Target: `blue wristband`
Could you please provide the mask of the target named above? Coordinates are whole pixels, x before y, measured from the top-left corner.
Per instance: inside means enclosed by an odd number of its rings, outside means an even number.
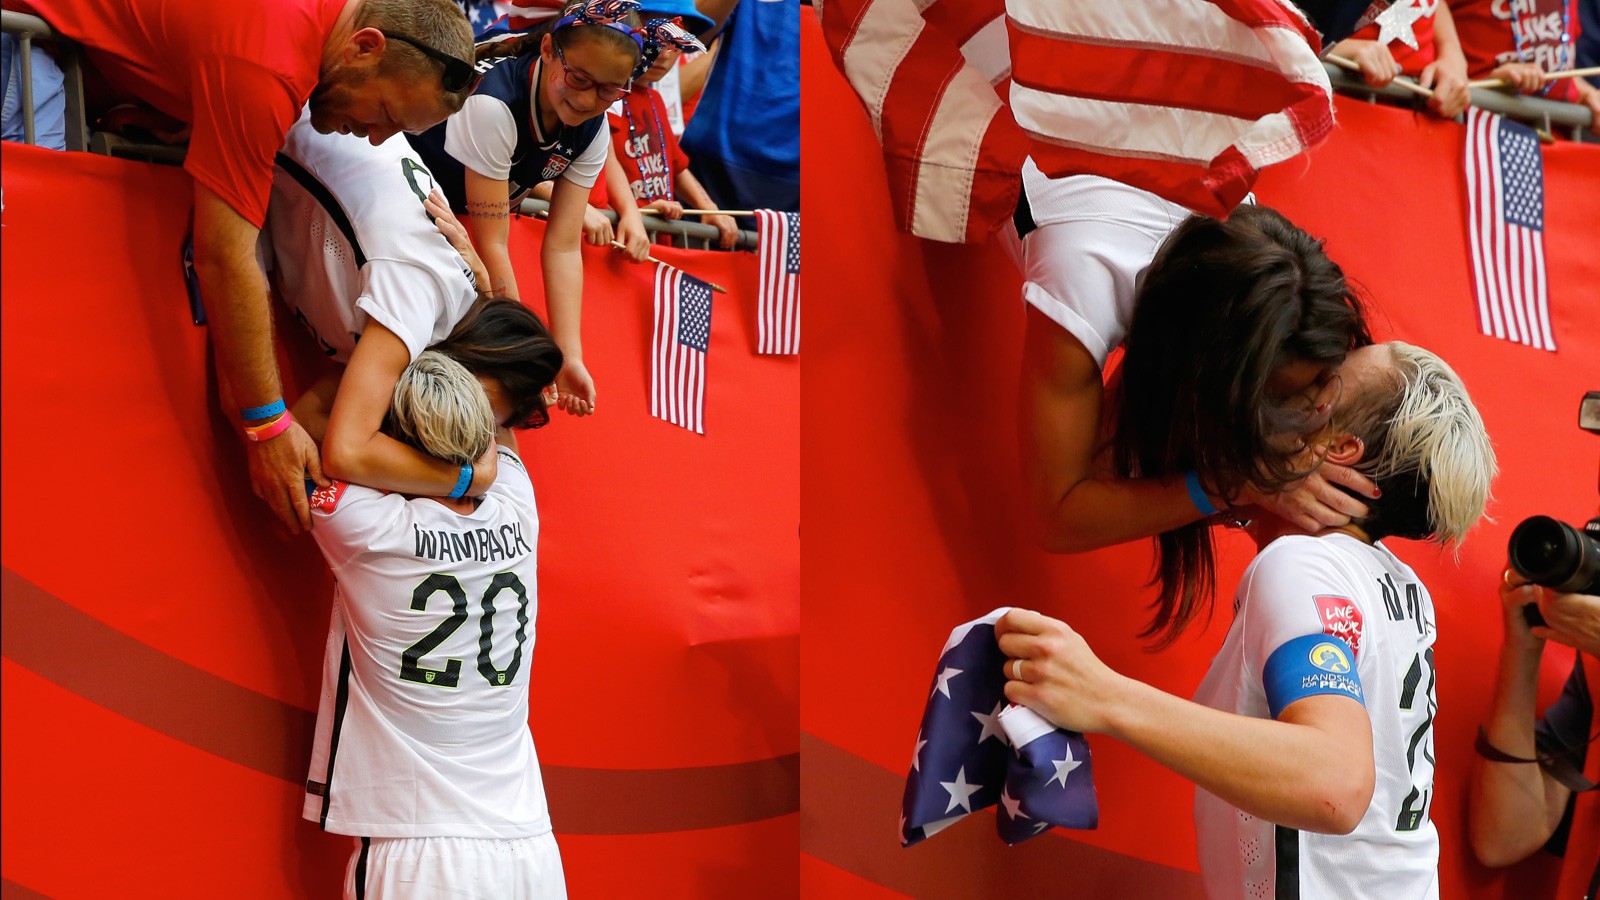
[[[1190,470],[1186,475],[1185,480],[1187,490],[1192,503],[1203,516],[1210,516],[1220,511],[1213,505],[1201,487],[1197,471]]]
[[[240,413],[241,419],[246,422],[260,421],[285,412],[287,407],[281,398],[271,403],[258,407],[243,409]]]
[[[457,499],[464,496],[470,485],[473,475],[474,470],[472,464],[466,464],[461,467],[460,475],[455,488],[446,496],[450,499]]]

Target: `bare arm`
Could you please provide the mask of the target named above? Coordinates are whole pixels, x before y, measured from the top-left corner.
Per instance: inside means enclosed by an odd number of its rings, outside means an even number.
[[[1028,304],[1018,411],[1018,427],[1026,494],[1032,501],[1037,538],[1044,549],[1053,552],[1080,552],[1149,536],[1201,519],[1182,482],[1114,479],[1106,469],[1096,470],[1097,434],[1103,391],[1100,370],[1091,353],[1068,332]]]
[[[465,188],[468,216],[466,221],[468,230],[490,278],[490,283],[479,287],[498,297],[521,299],[508,251],[510,210],[509,191],[507,181],[485,177],[469,168],[465,170]]]
[[[715,42],[708,36],[703,41],[708,48],[707,52],[680,66],[679,74],[680,78],[679,87],[680,101],[690,102],[703,91],[710,72],[715,62],[720,42]]]
[[[1424,68],[1418,80],[1420,85],[1433,89],[1435,93],[1429,100],[1429,108],[1442,117],[1453,118],[1470,104],[1470,91],[1468,84],[1467,65],[1454,24],[1452,15],[1446,3],[1438,3],[1434,16],[1434,41],[1437,59]]]
[[[260,231],[209,188],[195,182],[195,265],[203,296],[207,299],[219,379],[229,421],[239,422],[240,409],[259,407],[283,398],[275,357],[267,282],[254,253]],[[308,476],[320,484],[326,484],[315,445],[300,425],[293,424],[270,440],[245,443],[253,490],[295,534],[312,528],[304,481]]]
[[[1535,763],[1496,762],[1480,757],[1475,759],[1469,791],[1468,830],[1474,853],[1487,866],[1504,866],[1528,857],[1547,841],[1559,823],[1570,792]],[[1489,743],[1505,754],[1524,759],[1535,758],[1535,703],[1540,664],[1544,641],[1531,635],[1521,607],[1534,601],[1541,589],[1524,585],[1515,573],[1507,574],[1517,584],[1500,584],[1504,632],[1493,699],[1482,728]]]
[[[610,205],[618,216],[615,238],[626,246],[627,255],[634,262],[643,262],[649,254],[650,239],[626,175],[616,155],[615,145],[613,141],[607,145],[607,159],[604,169],[604,181]]]
[[[1011,658],[1025,660],[1022,680],[1008,680],[1004,691],[1011,702],[1026,706],[1065,729],[1106,734],[1126,743],[1237,808],[1275,823],[1311,832],[1342,834],[1354,830],[1370,804],[1375,781],[1370,720],[1362,703],[1348,696],[1324,695],[1306,697],[1290,704],[1274,721],[1220,711],[1169,694],[1110,670],[1094,655],[1080,635],[1061,622],[1031,611],[1011,610],[995,625],[1000,647]],[[1015,675],[1015,663],[1007,663],[1007,676]]]
[[[593,411],[596,390],[584,364],[580,327],[583,283],[581,247],[582,217],[587,205],[588,189],[566,179],[558,179],[553,189],[550,217],[541,248],[546,303],[551,333],[564,354],[564,363],[556,383],[561,408],[572,414],[585,415]]]
[[[410,361],[408,349],[400,338],[376,321],[368,323],[337,388],[324,446],[324,462],[332,477],[384,490],[423,496],[445,496],[456,486],[461,468],[427,455],[380,432],[392,399],[395,384]],[[487,465],[482,460],[475,467],[468,495],[481,496],[493,482],[496,474],[491,451]]]
[[[675,182],[679,195],[688,201],[691,208],[707,209],[718,208],[699,180],[686,168],[676,173]],[[701,222],[719,229],[719,246],[725,249],[731,249],[738,239],[738,229],[736,220],[730,216],[717,215],[701,217]]]

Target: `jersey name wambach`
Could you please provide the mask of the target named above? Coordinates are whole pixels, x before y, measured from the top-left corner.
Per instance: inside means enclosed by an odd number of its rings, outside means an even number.
[[[304,115],[290,130],[276,161],[264,240],[268,242],[273,281],[294,316],[310,330],[326,355],[346,363],[368,321],[378,321],[403,340],[413,361],[426,347],[446,337],[478,295],[470,267],[437,228],[421,203],[435,187],[432,175],[403,138],[392,138],[377,147],[347,135],[317,133]]]
[[[445,837],[514,838],[542,835],[551,828],[538,760],[529,728],[529,676],[535,639],[538,520],[532,484],[516,455],[501,447],[497,479],[474,511],[462,515],[429,498],[414,499],[338,482],[313,494],[314,535],[337,580],[303,815],[333,833],[386,838]]]
[[[1235,617],[1223,645],[1193,699],[1201,704],[1244,715],[1272,719],[1272,704],[1287,705],[1281,677],[1275,684],[1271,659],[1281,648],[1312,647],[1312,663],[1323,663],[1318,651],[1343,664],[1348,647],[1372,728],[1376,780],[1371,804],[1351,835],[1329,835],[1289,829],[1247,814],[1203,790],[1196,790],[1195,815],[1201,871],[1209,898],[1324,898],[1381,897],[1396,900],[1431,900],[1438,897],[1438,834],[1429,817],[1434,771],[1433,723],[1437,709],[1434,666],[1435,616],[1431,597],[1414,572],[1384,547],[1338,533],[1322,537],[1294,536],[1278,539],[1260,552],[1246,571],[1235,598]],[[1337,681],[1342,664],[1307,667],[1305,681]],[[1321,764],[1339,766],[1342,761],[1329,757]]]

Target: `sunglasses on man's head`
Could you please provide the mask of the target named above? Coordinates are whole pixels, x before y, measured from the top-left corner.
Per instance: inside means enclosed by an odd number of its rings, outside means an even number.
[[[443,64],[444,68],[441,77],[441,86],[447,93],[463,93],[472,91],[482,78],[473,65],[404,35],[387,31],[380,31],[386,38],[403,42],[410,45],[427,56]]]

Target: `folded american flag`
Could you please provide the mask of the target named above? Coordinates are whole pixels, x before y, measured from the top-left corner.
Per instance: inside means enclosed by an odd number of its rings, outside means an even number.
[[[1302,13],[1289,0],[1144,0],[1140,2],[1067,2],[1048,0],[818,0],[823,31],[837,64],[865,106],[883,148],[897,223],[915,235],[948,242],[980,242],[1009,219],[1016,207],[1023,159],[1030,155],[1046,175],[1096,174],[1129,184],[1211,216],[1226,216],[1249,190],[1260,169],[1303,152],[1323,139],[1333,124],[1330,80],[1317,57],[1322,41]]]
[[[712,298],[710,285],[670,266],[658,263],[655,282],[655,311],[652,341],[651,390],[651,415],[704,435],[704,400]]]
[[[758,353],[781,355],[798,354],[800,337],[800,217],[798,213],[767,210],[755,210],[758,226],[759,285],[758,292]]]
[[[997,832],[1008,844],[1016,844],[1058,825],[1074,828],[1096,828],[1098,815],[1088,744],[1081,734],[1058,729],[1028,709],[1008,705],[1003,692],[1005,659],[994,637],[994,624],[1008,609],[1002,607],[977,620],[963,624],[951,632],[941,656],[916,742],[903,800],[899,836],[906,847],[937,833],[975,810],[998,803]]]
[[[1465,166],[1468,189],[1468,228],[1480,333],[1551,351],[1557,350],[1551,328],[1544,255],[1543,176],[1540,142],[1532,128],[1473,107],[1468,107]]]

